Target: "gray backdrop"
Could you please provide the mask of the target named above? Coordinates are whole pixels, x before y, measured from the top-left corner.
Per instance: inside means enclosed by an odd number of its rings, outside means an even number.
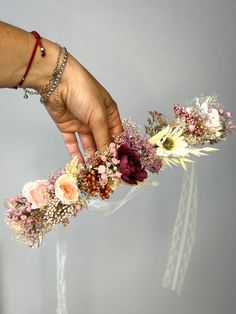
[[[147,190],[111,217],[105,218],[84,214],[73,220],[66,232],[69,254],[66,272],[67,284],[67,295],[69,314],[155,314],[170,314],[174,313],[191,314],[234,314],[236,310],[236,211],[235,200],[236,168],[235,157],[236,151],[235,136],[219,146],[221,151],[197,161],[200,200],[198,230],[193,257],[181,297],[163,288],[161,283],[170,244],[172,229],[175,218],[183,171],[179,169],[167,170],[159,176],[160,187]],[[122,117],[131,115],[136,122],[144,124],[147,110],[154,109],[170,114],[172,103],[181,103],[203,92],[208,93],[215,91],[228,109],[236,116],[235,100],[236,72],[235,56],[236,0],[179,0],[136,1],[132,0],[48,1],[1,1],[1,19],[29,30],[36,29],[45,37],[61,43],[107,88],[119,105]],[[25,101],[22,91],[0,90],[1,112],[0,119],[1,167],[0,184],[1,188],[0,251],[0,314],[51,314],[56,312],[56,267],[55,260],[56,232],[48,236],[44,247],[32,250],[12,240],[11,235],[4,223],[4,199],[19,192],[26,181],[46,177],[50,171],[63,166],[69,159],[60,135],[36,97]]]

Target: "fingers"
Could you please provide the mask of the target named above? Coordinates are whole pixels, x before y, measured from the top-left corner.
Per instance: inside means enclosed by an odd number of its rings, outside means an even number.
[[[104,105],[104,111],[101,110],[100,113],[97,111],[93,121],[91,121],[90,128],[92,132],[96,145],[98,151],[102,152],[105,151],[109,143],[123,131],[122,123],[121,120],[117,105],[113,99],[109,98],[107,102]]]
[[[94,117],[90,120],[90,124],[89,126],[92,132],[96,146],[97,150],[100,152],[104,152],[107,148],[108,145],[111,141],[110,133],[109,131],[107,118],[107,114],[105,111],[105,114],[102,110],[98,111],[98,109]]]
[[[107,109],[108,113],[108,126],[112,137],[117,137],[123,130],[122,123],[116,102],[113,99],[112,101],[108,107]]]
[[[85,152],[88,156],[93,156],[96,150],[96,146],[93,135],[90,133],[80,133],[79,135],[81,143]]]
[[[96,110],[92,111],[91,119],[89,119],[89,125],[80,122],[76,128],[70,132],[61,132],[63,136],[65,144],[69,153],[72,158],[78,156],[79,162],[83,162],[84,160],[83,156],[79,147],[75,132],[77,131],[79,135],[81,143],[86,154],[90,156],[94,155],[95,151],[104,152],[111,141],[120,134],[123,130],[122,124],[117,106],[115,102],[110,97],[109,104],[105,104],[102,106],[97,105]]]
[[[74,133],[61,132],[64,140],[64,142],[69,153],[71,157],[72,158],[77,157],[79,162],[79,163],[83,163],[84,160],[81,152],[79,148],[78,142],[76,137],[75,133]]]

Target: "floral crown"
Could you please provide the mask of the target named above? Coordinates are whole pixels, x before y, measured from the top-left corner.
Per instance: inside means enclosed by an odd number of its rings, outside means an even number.
[[[224,109],[215,95],[207,96],[201,95],[188,102],[186,107],[176,104],[173,107],[175,118],[171,121],[156,111],[150,111],[145,130],[145,135],[142,135],[141,128],[129,119],[123,121],[123,131],[109,146],[106,151],[102,153],[96,152],[93,158],[87,157],[83,165],[75,158],[63,168],[49,175],[48,180],[38,180],[26,183],[23,188],[21,194],[11,198],[5,202],[7,209],[6,223],[15,233],[17,239],[32,247],[41,245],[44,235],[50,231],[58,224],[68,225],[70,218],[87,209],[90,201],[99,197],[104,205],[117,188],[123,184],[132,185],[144,185],[150,173],[157,174],[166,166],[179,165],[186,169],[186,164],[192,162],[191,156],[203,156],[218,149],[204,145],[215,144],[223,140],[232,132],[235,127],[232,123],[232,114]]]

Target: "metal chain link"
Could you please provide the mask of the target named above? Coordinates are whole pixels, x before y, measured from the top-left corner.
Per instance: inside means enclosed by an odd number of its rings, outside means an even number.
[[[40,101],[41,103],[45,103],[45,102],[53,93],[59,86],[60,81],[66,66],[68,58],[68,52],[66,48],[65,47],[63,48],[65,52],[63,60],[61,65],[59,69],[55,75],[54,80],[53,80],[49,90],[48,90],[46,95],[41,95]]]
[[[29,96],[36,95],[41,95],[40,102],[43,103],[51,96],[56,89],[57,89],[57,94],[56,101],[58,104],[59,100],[59,84],[66,65],[68,57],[68,53],[66,48],[65,47],[63,48],[58,44],[57,43],[58,49],[58,54],[55,68],[54,68],[52,76],[47,84],[42,90],[38,91],[32,91],[28,89],[24,88],[24,97],[26,100]],[[62,62],[60,66],[60,61],[62,52],[62,48],[65,51],[64,57]]]

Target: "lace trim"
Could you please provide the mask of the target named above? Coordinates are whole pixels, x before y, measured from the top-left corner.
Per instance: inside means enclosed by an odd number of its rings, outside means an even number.
[[[172,238],[172,242],[166,267],[165,272],[163,279],[163,286],[177,292],[180,296],[182,290],[186,273],[188,269],[191,257],[192,250],[195,240],[196,229],[197,221],[197,215],[198,201],[197,190],[196,173],[194,163],[192,166],[190,174],[186,172],[184,175],[183,180],[180,200],[176,219],[173,231]]]
[[[67,310],[66,301],[66,289],[65,270],[65,266],[67,255],[67,251],[65,239],[64,240],[65,234],[65,230],[58,230],[57,253],[57,309],[56,313],[59,314],[68,314]]]

